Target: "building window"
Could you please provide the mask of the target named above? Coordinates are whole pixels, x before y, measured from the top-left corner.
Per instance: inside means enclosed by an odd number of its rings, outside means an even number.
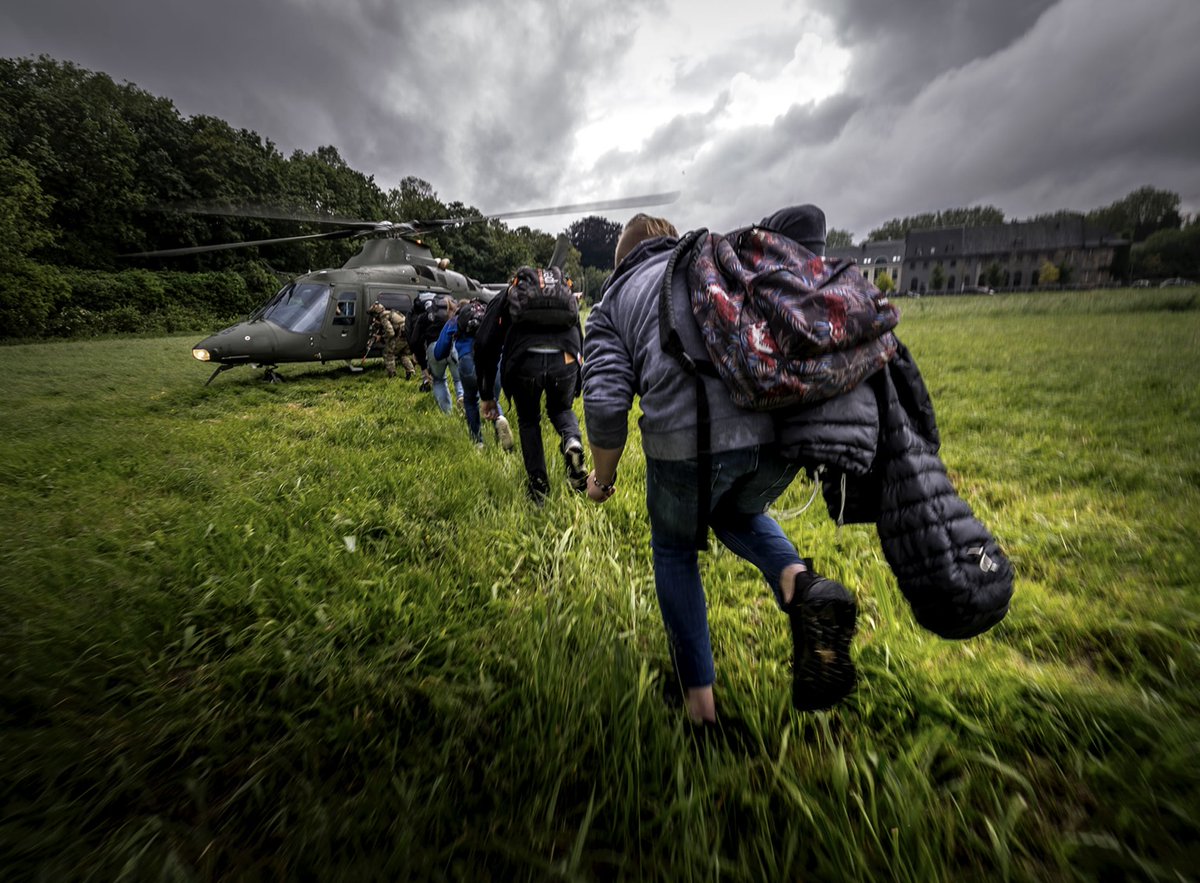
[[[1013,287],[1020,287],[1022,280],[1022,272],[1018,270],[1014,272],[1013,279]]]

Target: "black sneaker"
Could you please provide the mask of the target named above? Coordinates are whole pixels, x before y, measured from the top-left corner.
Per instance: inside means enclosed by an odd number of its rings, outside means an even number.
[[[585,493],[587,489],[588,472],[586,468],[583,447],[581,440],[575,436],[565,440],[562,447],[566,468],[566,473],[569,484],[576,492]]]
[[[549,487],[543,480],[531,478],[527,481],[526,490],[527,497],[533,504],[539,508],[545,505],[549,492]]]
[[[785,610],[789,618],[793,641],[793,706],[802,712],[826,709],[836,704],[854,689],[857,675],[848,649],[856,627],[856,603],[852,595],[842,584],[814,573],[810,561],[805,559],[806,570],[796,576],[794,596]]]

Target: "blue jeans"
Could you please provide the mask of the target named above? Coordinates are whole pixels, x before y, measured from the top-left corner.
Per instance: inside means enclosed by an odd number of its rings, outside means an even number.
[[[656,591],[678,676],[685,689],[710,685],[715,678],[704,591],[700,576],[696,546],[697,486],[697,461],[667,461],[646,458],[646,487]],[[780,575],[787,566],[801,561],[796,548],[765,510],[782,494],[799,472],[799,465],[784,460],[773,447],[754,447],[712,454],[710,527],[722,544],[760,570],[781,606]]]
[[[456,352],[452,347],[446,359],[435,359],[433,352],[435,344],[429,343],[426,350],[427,362],[432,379],[432,393],[440,409],[445,413],[449,414],[452,410],[452,403],[447,386],[446,373],[448,367],[454,382],[457,396],[462,396],[462,386],[459,373],[458,360]]]
[[[465,417],[470,436],[475,443],[482,443],[481,418],[479,408],[479,387],[473,351],[465,353],[460,353],[458,357],[458,369],[461,382]],[[494,389],[500,389],[500,373],[497,367]],[[496,403],[499,415],[503,416],[498,399]]]

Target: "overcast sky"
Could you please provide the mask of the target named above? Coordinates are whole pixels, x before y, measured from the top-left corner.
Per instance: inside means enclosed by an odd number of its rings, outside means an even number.
[[[951,207],[994,204],[1012,220],[1062,208],[1086,210],[1111,203],[1144,184],[1177,192],[1186,212],[1200,212],[1200,0],[562,0],[438,0],[5,0],[0,8],[0,58],[49,54],[172,99],[183,115],[210,114],[271,139],[285,154],[333,143],[351,166],[372,176],[385,191],[410,174],[426,179],[444,202],[457,200],[489,213],[673,190],[683,191],[677,203],[657,210],[681,228],[727,229],[752,222],[787,203],[815,202],[825,209],[830,226],[851,230],[858,238],[890,218]],[[555,233],[573,218],[531,219],[530,225]]]

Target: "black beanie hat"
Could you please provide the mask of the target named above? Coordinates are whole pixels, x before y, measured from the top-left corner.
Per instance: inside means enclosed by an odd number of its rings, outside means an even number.
[[[824,211],[809,203],[782,209],[762,219],[757,226],[782,234],[797,242],[818,256],[825,256],[826,224]]]

